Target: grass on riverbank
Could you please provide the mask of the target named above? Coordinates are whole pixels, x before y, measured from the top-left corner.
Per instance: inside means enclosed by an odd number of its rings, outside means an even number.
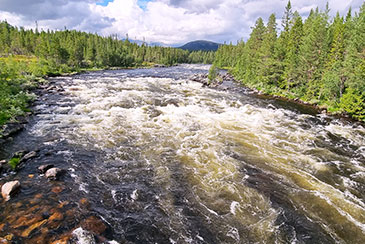
[[[65,65],[56,65],[45,60],[33,57],[19,55],[17,56],[0,57],[0,134],[2,126],[8,122],[15,122],[17,117],[24,115],[25,113],[29,111],[28,106],[30,101],[36,98],[31,92],[39,83],[45,82],[44,77],[60,75],[73,72],[78,72],[82,70],[71,68]]]

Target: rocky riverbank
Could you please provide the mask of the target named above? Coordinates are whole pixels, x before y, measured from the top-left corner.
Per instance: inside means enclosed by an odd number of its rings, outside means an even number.
[[[87,240],[87,243],[107,243],[111,232],[110,227],[92,211],[92,206],[88,198],[81,195],[77,198],[70,198],[70,192],[74,191],[75,186],[69,184],[73,170],[66,166],[65,157],[59,153],[64,149],[47,146],[47,141],[53,140],[51,137],[41,142],[36,136],[29,137],[29,129],[33,126],[38,116],[42,116],[45,112],[43,107],[57,105],[59,97],[67,96],[62,86],[58,83],[57,79],[51,79],[46,83],[38,85],[33,91],[38,97],[30,106],[33,110],[25,116],[18,118],[16,122],[9,123],[3,126],[0,141],[1,148],[5,152],[0,154],[0,188],[1,192],[0,203],[0,243],[78,243],[83,240]],[[29,141],[27,144],[22,142]]]

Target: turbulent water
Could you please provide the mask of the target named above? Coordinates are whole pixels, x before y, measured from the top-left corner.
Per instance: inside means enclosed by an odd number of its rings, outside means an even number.
[[[218,89],[205,88],[199,83],[188,80],[194,73],[208,73],[208,66],[198,65],[183,65],[170,68],[93,72],[70,77],[55,78],[50,81],[65,91],[61,93],[44,95],[35,108],[36,114],[24,133],[14,140],[15,144],[6,147],[14,150],[24,146],[30,148],[32,142],[41,151],[49,150],[38,158],[36,165],[50,161],[47,157],[51,154],[57,165],[69,170],[63,180],[66,190],[59,194],[55,202],[78,200],[83,197],[90,201],[90,212],[99,217],[110,227],[108,238],[123,243],[365,243],[365,129],[362,125],[344,121],[321,114],[300,105],[255,95],[235,84],[226,82]],[[43,180],[39,176],[36,180],[39,189],[47,189]],[[26,165],[24,176],[35,170],[36,166]],[[37,190],[29,188],[17,198],[22,198],[22,194],[34,195]],[[64,226],[54,232],[59,235],[65,230],[72,229]],[[52,201],[44,197],[43,202]]]

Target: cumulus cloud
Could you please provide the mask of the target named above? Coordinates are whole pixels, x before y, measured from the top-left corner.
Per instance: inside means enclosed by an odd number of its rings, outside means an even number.
[[[158,0],[115,0],[106,4],[98,5],[102,0],[17,0],[0,0],[0,19],[7,19],[11,24],[34,28],[36,20],[41,28],[60,29],[64,27],[99,33],[104,35],[117,34],[122,38],[128,33],[130,39],[144,39],[150,42],[162,42],[168,44],[180,44],[191,40],[206,39],[219,42],[230,41],[234,42],[242,38],[247,39],[255,22],[258,17],[263,17],[266,21],[271,13],[275,13],[279,22],[282,16],[287,0],[281,0]],[[327,1],[307,0],[291,0],[293,8],[306,17],[312,8],[318,7],[323,10]],[[344,15],[351,5],[355,10],[359,8],[363,2],[362,0],[328,0],[333,14],[338,11]]]
[[[72,29],[78,29],[86,31],[94,31],[103,29],[111,25],[113,19],[95,14],[92,10],[90,6],[96,4],[97,0],[71,0],[67,1],[63,0],[0,0],[0,21],[5,19],[13,25],[20,25],[29,28],[35,28],[37,21],[39,28],[45,29],[62,29],[65,27]]]

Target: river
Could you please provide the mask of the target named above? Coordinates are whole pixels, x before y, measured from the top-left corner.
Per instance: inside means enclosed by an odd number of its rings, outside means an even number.
[[[180,65],[176,67],[92,72],[66,77],[51,78],[50,82],[60,90],[41,94],[33,106],[34,113],[25,129],[0,148],[0,159],[10,157],[11,153],[20,150],[37,151],[37,157],[31,160],[15,175],[2,175],[0,182],[17,179],[22,183],[22,190],[9,201],[0,203],[0,237],[12,233],[13,243],[50,243],[57,240],[69,240],[72,231],[79,226],[95,235],[91,238],[73,237],[70,242],[88,243],[114,241],[109,243],[344,243],[365,243],[365,129],[363,125],[318,113],[309,107],[281,100],[260,96],[232,82],[225,81],[220,88],[212,89],[190,80],[191,75],[208,73],[209,65]],[[68,171],[59,181],[48,181],[36,172],[39,165],[51,163]]]

